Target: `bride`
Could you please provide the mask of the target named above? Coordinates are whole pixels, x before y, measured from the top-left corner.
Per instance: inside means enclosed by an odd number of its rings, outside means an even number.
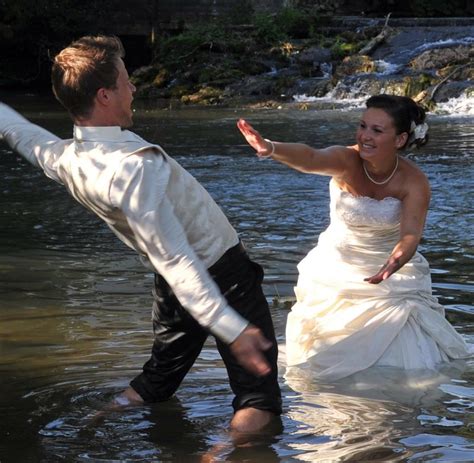
[[[240,119],[237,126],[259,157],[269,157],[302,172],[330,176],[330,226],[320,235],[318,243],[298,265],[299,277],[295,291],[297,300],[288,317],[286,332],[286,366],[308,366],[323,380],[337,380],[375,365],[412,369],[433,369],[438,364],[454,359],[466,358],[470,355],[466,343],[445,318],[443,308],[432,294],[430,272],[427,262],[417,249],[423,230],[430,198],[430,186],[427,178],[413,162],[400,156],[400,152],[413,145],[420,146],[426,143],[428,126],[425,122],[425,111],[408,97],[377,95],[368,99],[356,133],[356,145],[348,147],[338,146],[316,149],[297,143],[279,143],[265,139],[244,120]]]

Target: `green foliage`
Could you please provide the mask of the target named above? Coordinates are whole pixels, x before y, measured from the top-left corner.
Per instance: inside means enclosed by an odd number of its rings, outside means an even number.
[[[170,58],[165,60],[177,61],[183,57],[208,43],[207,34],[202,35],[196,30],[188,30],[176,36],[162,39],[159,43],[159,51],[158,55],[161,59],[168,57]]]
[[[342,59],[347,56],[356,53],[360,48],[360,44],[353,42],[349,42],[340,36],[336,36],[335,40],[333,39],[330,47],[332,55],[335,59]]]
[[[277,43],[287,38],[285,33],[278,26],[273,16],[265,13],[257,13],[253,19],[253,26],[254,24],[256,38],[262,43],[266,45],[272,45]]]
[[[412,97],[417,96],[418,94],[432,85],[433,81],[432,77],[426,74],[421,74],[417,76],[408,76],[404,78],[405,85],[405,95]]]
[[[245,43],[240,35],[228,28],[226,28],[224,24],[217,22],[211,23],[199,23],[192,26],[188,29],[177,35],[170,37],[161,39],[158,44],[155,61],[161,64],[166,64],[174,68],[182,66],[182,60],[186,58],[189,62],[196,61],[201,61],[210,55],[210,53],[216,54],[223,53],[245,53]]]
[[[313,25],[314,18],[310,15],[298,9],[287,7],[284,8],[276,15],[275,22],[278,28],[289,37],[294,38],[306,38],[310,36],[310,32]]]
[[[316,16],[295,8],[285,7],[280,10],[276,15],[271,15],[267,13],[258,13],[254,15],[252,22],[255,29],[256,37],[266,45],[275,45],[282,41],[294,38],[299,39],[304,39],[312,37],[317,34],[318,21]]]

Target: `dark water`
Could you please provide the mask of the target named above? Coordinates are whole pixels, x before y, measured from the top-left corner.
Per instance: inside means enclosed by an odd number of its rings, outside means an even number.
[[[282,380],[284,400],[283,432],[241,448],[234,448],[224,432],[231,415],[231,400],[225,370],[210,340],[173,401],[125,410],[94,420],[94,415],[135,376],[147,358],[152,341],[150,317],[152,275],[143,268],[133,253],[116,240],[106,227],[66,196],[62,188],[46,178],[0,144],[0,176],[2,180],[0,206],[0,462],[117,461],[198,461],[204,456],[220,461],[284,462],[289,461],[474,461],[474,364],[453,365],[435,376],[366,378],[365,383],[322,386],[302,377],[293,385]],[[252,257],[266,268],[265,292],[269,299],[280,298],[279,307],[272,308],[278,336],[282,342],[287,311],[281,302],[293,295],[297,262],[309,251],[328,222],[328,178],[299,174],[270,161],[258,161],[244,144],[234,124],[239,116],[248,118],[269,138],[307,142],[316,146],[351,143],[359,112],[275,110],[269,111],[201,110],[156,111],[141,109],[136,112],[136,132],[161,145],[205,185],[241,234]],[[431,142],[413,157],[432,181],[433,199],[421,250],[431,263],[434,289],[454,326],[472,343],[474,336],[473,232],[474,136],[473,117],[431,117]],[[55,105],[31,97],[12,100],[26,115],[63,137],[70,137],[71,124]]]

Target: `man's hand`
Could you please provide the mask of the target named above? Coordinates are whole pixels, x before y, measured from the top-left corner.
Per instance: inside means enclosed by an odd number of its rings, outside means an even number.
[[[257,376],[265,376],[271,372],[271,367],[263,355],[263,351],[267,350],[272,347],[272,343],[266,339],[258,328],[252,325],[248,325],[242,332],[230,345],[230,350],[235,357],[239,364],[249,371]]]

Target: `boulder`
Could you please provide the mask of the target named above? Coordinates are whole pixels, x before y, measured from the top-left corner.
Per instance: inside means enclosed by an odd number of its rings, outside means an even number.
[[[371,73],[376,71],[376,64],[369,56],[363,55],[352,55],[344,58],[342,62],[337,65],[335,72],[336,77],[350,76],[350,75]]]
[[[331,61],[332,55],[331,51],[327,48],[315,47],[310,47],[300,52],[296,57],[297,62],[303,65],[309,65],[315,67],[319,67],[321,63],[326,63]]]
[[[449,65],[465,63],[466,62],[474,57],[474,44],[470,45],[462,45],[451,48],[447,47],[430,49],[425,51],[413,59],[409,64],[411,68],[417,71],[430,70],[436,70]]]
[[[438,88],[436,92],[433,96],[433,101],[437,103],[445,102],[452,98],[458,98],[464,95],[474,95],[474,84],[467,82],[448,82]]]
[[[186,104],[205,105],[210,105],[219,103],[222,98],[222,90],[217,89],[212,87],[203,87],[196,92],[196,93],[188,95],[183,95],[181,98],[181,102]]]

